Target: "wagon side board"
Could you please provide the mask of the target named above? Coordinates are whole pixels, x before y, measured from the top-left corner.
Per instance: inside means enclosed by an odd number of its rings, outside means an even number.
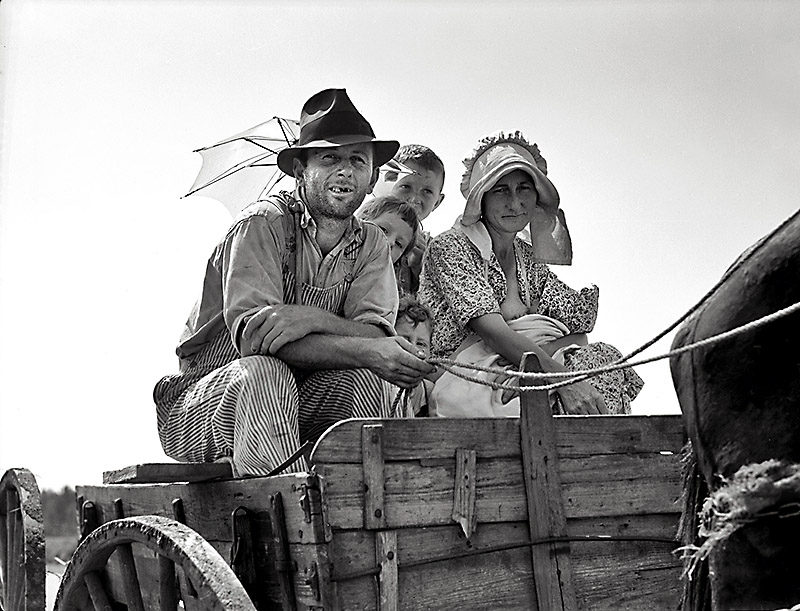
[[[141,515],[157,515],[176,519],[175,506],[181,507],[180,521],[199,533],[226,559],[231,559],[234,546],[233,512],[247,510],[249,535],[248,540],[255,576],[253,583],[244,583],[257,608],[332,609],[335,603],[330,599],[335,589],[328,579],[331,564],[328,557],[331,534],[323,519],[319,478],[307,474],[194,483],[105,485],[77,487],[80,502],[93,504],[97,525],[113,520],[121,513],[126,517]],[[142,589],[146,602],[159,609],[159,569],[156,557],[145,554],[134,557],[141,583],[149,584]],[[113,556],[107,566],[104,585],[111,594],[122,593],[124,579],[120,572],[119,563]],[[284,542],[288,558],[278,548],[275,524],[271,517],[277,498],[282,504]],[[287,581],[291,590],[286,592]]]
[[[441,420],[344,421],[331,428],[316,446],[311,458],[315,471],[325,483],[325,501],[332,538],[330,545],[331,578],[337,585],[337,607],[342,610],[381,609],[382,586],[377,553],[383,533],[394,533],[396,540],[397,594],[400,610],[486,609],[539,609],[530,546],[530,532],[520,444],[520,420],[514,419]],[[593,539],[567,543],[577,609],[602,611],[668,609],[677,607],[680,589],[681,561],[675,554],[680,492],[680,453],[686,437],[679,416],[566,416],[553,418],[567,537]],[[382,525],[367,528],[371,474],[365,469],[362,430],[379,424],[382,428]],[[473,517],[465,521],[464,498],[474,497]],[[475,479],[468,487],[463,483],[464,473]],[[474,467],[463,466],[474,455]],[[474,521],[474,529],[463,527]]]
[[[118,484],[77,488],[82,501],[93,502],[98,525],[116,517],[152,514],[180,518],[228,559],[234,546],[233,512],[246,510],[256,580],[246,586],[258,609],[415,611],[466,608],[477,610],[538,609],[518,419],[411,420],[346,420],[329,429],[314,448],[311,474],[187,483]],[[679,416],[566,416],[553,418],[567,538],[591,538],[567,543],[577,609],[604,611],[667,609],[677,607],[682,566],[675,553],[680,491],[680,451],[686,438]],[[143,588],[151,604],[158,605],[158,565],[152,557],[136,556],[136,569],[150,587]],[[279,549],[273,510],[276,497],[282,501],[284,547]],[[118,564],[112,556],[106,581],[112,595],[120,579]]]

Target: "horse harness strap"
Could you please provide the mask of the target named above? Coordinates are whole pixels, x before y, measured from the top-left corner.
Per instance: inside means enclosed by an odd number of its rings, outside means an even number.
[[[295,253],[294,276],[295,276],[294,301],[295,305],[302,305],[302,288],[301,284],[302,256],[302,244],[301,233],[302,229],[301,225],[303,209],[299,202],[293,198],[289,201],[287,206],[293,217]]]

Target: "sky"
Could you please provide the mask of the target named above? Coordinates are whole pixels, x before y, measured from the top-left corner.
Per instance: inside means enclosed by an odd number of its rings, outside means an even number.
[[[800,4],[787,1],[680,2],[586,1],[546,2],[279,2],[3,0],[0,9],[0,471],[21,465],[32,470],[43,488],[100,483],[103,471],[143,462],[166,461],[157,437],[152,390],[159,377],[177,371],[176,341],[199,290],[206,259],[232,219],[223,205],[209,197],[185,196],[202,164],[196,150],[276,116],[298,118],[303,102],[322,88],[343,87],[380,137],[430,146],[445,161],[445,202],[424,224],[434,235],[448,228],[464,207],[459,188],[463,160],[480,137],[499,129],[521,130],[540,147],[568,219],[575,252],[573,267],[553,270],[576,289],[592,282],[600,287],[600,314],[590,341],[606,341],[629,353],[669,326],[701,298],[740,253],[798,209],[800,193]],[[633,405],[633,414],[678,414],[679,409],[666,360],[636,368],[647,384]],[[673,332],[643,354],[652,357],[669,350]]]

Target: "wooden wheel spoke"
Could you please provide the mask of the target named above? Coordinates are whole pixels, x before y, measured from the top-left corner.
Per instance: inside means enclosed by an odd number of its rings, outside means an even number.
[[[131,544],[122,544],[117,547],[116,553],[118,557],[123,581],[122,583],[125,593],[125,602],[131,611],[145,611],[141,590],[132,548]]]
[[[113,611],[113,610],[101,581],[99,574],[96,572],[89,572],[84,575],[84,580],[91,600],[93,605],[94,611]]]
[[[160,607],[159,611],[176,611],[179,599],[178,594],[178,585],[176,579],[176,570],[175,563],[167,557],[163,556],[159,556],[159,569]]]

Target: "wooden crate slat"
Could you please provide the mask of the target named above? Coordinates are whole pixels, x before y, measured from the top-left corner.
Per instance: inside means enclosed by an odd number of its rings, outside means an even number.
[[[489,557],[470,559],[436,565],[428,565],[399,572],[399,597],[403,611],[451,611],[455,609],[468,609],[472,611],[516,611],[520,609],[537,609],[530,569],[530,552],[525,548],[494,553]],[[337,583],[340,611],[361,611],[377,609],[375,601],[375,576]]]
[[[561,460],[562,489],[566,516],[570,518],[638,514],[679,512],[675,502],[680,494],[679,457],[654,454],[645,459],[640,455],[605,455]],[[414,462],[394,462],[385,464],[386,481],[384,491],[385,512],[388,528],[447,524],[451,521],[455,460],[448,465],[422,466]],[[476,491],[477,522],[516,521],[526,519],[527,512],[522,483],[521,463],[514,460],[497,459],[490,461],[478,461]],[[363,522],[362,490],[363,482],[360,465],[340,464],[317,468],[326,481],[330,523],[333,528],[348,529],[360,527]]]
[[[269,496],[279,492],[283,495],[287,530],[289,542],[312,544],[323,542],[315,530],[317,524],[307,523],[300,505],[300,499],[304,493],[302,486],[309,478],[304,475],[289,475],[267,478],[254,478],[197,483],[109,485],[105,486],[79,486],[76,492],[97,505],[100,521],[105,522],[114,518],[113,506],[115,498],[123,499],[126,516],[155,515],[173,518],[172,501],[181,497],[186,517],[186,525],[195,530],[210,542],[220,541],[230,543],[231,539],[230,515],[240,505],[256,511],[269,508]],[[319,492],[312,489],[311,495],[318,498]],[[317,499],[311,507],[320,505]]]
[[[428,565],[399,571],[400,597],[404,611],[444,611],[461,608],[480,611],[501,610],[536,609],[536,602],[532,590],[529,554],[525,549],[497,553],[482,560],[454,561],[445,566]],[[616,549],[613,558],[603,558],[594,563],[581,562],[573,549],[574,584],[579,609],[583,611],[646,611],[676,609],[680,595],[681,568],[667,552],[648,557],[644,564],[636,549],[627,551]],[[341,611],[375,609],[374,576],[338,583]]]
[[[319,440],[312,453],[311,460],[312,464],[361,463],[361,426],[365,423],[379,423],[384,426],[384,457],[385,461],[421,459],[451,458],[457,448],[472,449],[483,459],[498,457],[519,457],[519,419],[465,419],[423,418],[407,420],[344,420],[333,427]],[[560,457],[606,454],[657,453],[663,451],[679,453],[686,439],[680,415],[662,415],[658,416],[558,416],[553,419],[558,441],[558,449]]]
[[[457,554],[525,541],[527,536],[527,521],[481,525],[473,536],[471,547],[464,539],[457,525],[397,530],[400,589],[400,599],[406,611],[453,608],[488,609],[535,608],[532,586],[524,581],[531,579],[530,551],[525,547],[468,558],[452,558]],[[571,558],[578,608],[602,611],[668,609],[676,608],[682,567],[679,558],[671,553],[678,543],[622,541],[572,542]],[[606,535],[621,534],[668,538],[676,535],[678,515],[630,516],[618,519],[567,520],[568,535]],[[375,533],[362,530],[336,531],[331,558],[335,579],[375,568]],[[370,603],[370,590],[374,590],[374,576],[338,582],[341,600],[346,601],[345,608],[376,608],[374,600]],[[450,557],[449,560],[412,567],[407,565],[428,559]],[[426,586],[431,580],[437,585],[429,591]],[[480,580],[480,585],[469,583],[473,579]],[[514,589],[503,594],[505,587]],[[487,573],[482,577],[478,573],[482,570]]]
[[[127,466],[116,470],[103,472],[103,484],[152,483],[193,482],[205,481],[222,478],[232,478],[232,472],[230,464],[226,463],[146,463]]]
[[[397,537],[397,531],[379,531],[376,535],[376,543],[375,550],[376,562],[380,567],[379,580],[379,611],[398,611],[399,605],[398,562]]]
[[[573,578],[579,609],[597,611],[643,611],[677,609],[682,586],[680,579],[683,569],[678,557],[672,553],[670,547],[662,544],[654,544],[630,542],[572,543]]]
[[[527,392],[521,396],[520,441],[522,456],[523,484],[527,505],[530,540],[566,536],[566,521],[562,491],[559,455],[556,446],[557,437],[554,428],[549,398],[546,392]],[[546,545],[532,546],[530,550],[538,606],[541,611],[577,611],[569,543],[553,543]],[[538,358],[532,354],[525,354],[522,361],[523,372],[542,371]]]
[[[466,538],[470,539],[475,529],[477,515],[475,510],[476,494],[476,466],[477,456],[474,450],[457,449],[456,453],[453,509],[451,515],[452,520],[460,525]]]
[[[436,527],[406,528],[398,530],[398,555],[401,565],[436,558],[449,557],[491,547],[517,543],[527,540],[527,521],[482,524],[474,534],[470,542],[466,541],[457,524]],[[637,515],[603,518],[577,519],[567,521],[567,535],[574,536],[617,535],[675,539],[678,521],[678,514],[654,514],[645,516]],[[374,532],[359,530],[337,531],[335,545],[330,549],[335,578],[369,570],[375,567],[374,550]],[[573,557],[577,562],[584,563],[584,557],[602,555],[605,543],[573,543]],[[674,545],[659,542],[644,544],[659,553],[668,552],[679,545],[677,540]],[[674,567],[680,565],[676,557],[670,557]]]
[[[365,529],[379,529],[386,527],[386,520],[384,510],[384,468],[383,445],[383,426],[379,424],[364,424],[361,430],[362,464],[364,507],[363,517]]]

